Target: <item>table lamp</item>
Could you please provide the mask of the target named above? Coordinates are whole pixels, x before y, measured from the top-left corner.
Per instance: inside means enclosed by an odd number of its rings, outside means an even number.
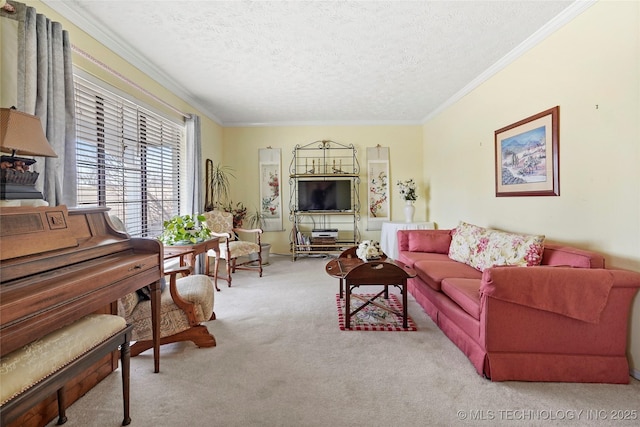
[[[27,199],[43,199],[42,194],[34,188],[39,174],[29,169],[37,160],[30,158],[18,157],[15,155],[41,156],[48,157],[58,157],[50,146],[44,134],[40,120],[37,116],[21,112],[13,108],[0,108],[0,151],[11,152],[11,155],[2,155],[0,159],[0,199],[4,200]]]

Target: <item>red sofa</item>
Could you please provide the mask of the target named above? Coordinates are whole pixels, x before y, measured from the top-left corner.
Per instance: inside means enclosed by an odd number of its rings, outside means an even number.
[[[418,275],[407,283],[409,292],[446,335],[466,354],[478,373],[492,380],[622,383],[629,383],[629,367],[626,355],[629,313],[632,300],[640,285],[640,272],[604,269],[604,257],[597,253],[549,243],[545,243],[539,266],[525,267],[504,266],[484,268],[484,272],[449,257],[449,247],[456,229],[448,230],[398,230],[399,260],[415,269]]]

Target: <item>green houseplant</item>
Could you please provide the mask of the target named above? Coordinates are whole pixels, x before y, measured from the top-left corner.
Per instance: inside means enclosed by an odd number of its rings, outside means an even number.
[[[248,212],[246,217],[248,225],[250,229],[259,228],[264,228],[264,214],[258,208],[254,208],[251,212]]]
[[[216,208],[220,208],[226,204],[230,204],[229,198],[230,186],[230,178],[235,178],[232,167],[219,164],[214,165],[210,159],[207,159],[206,174],[206,191],[205,210],[209,211]]]
[[[207,187],[206,191],[205,210],[209,211],[217,209],[233,214],[233,227],[236,228],[242,227],[243,221],[247,213],[246,207],[240,202],[234,204],[229,196],[230,190],[230,178],[235,178],[232,172],[234,171],[231,167],[219,164],[214,165],[210,159],[207,159],[206,182]]]
[[[204,215],[198,214],[193,215],[177,215],[168,220],[163,223],[164,228],[163,233],[157,238],[166,245],[194,244],[207,239],[211,236],[211,232],[206,224]]]

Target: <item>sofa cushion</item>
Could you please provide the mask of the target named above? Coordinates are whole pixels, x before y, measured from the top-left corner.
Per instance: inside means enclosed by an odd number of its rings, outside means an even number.
[[[451,235],[450,230],[413,230],[409,235],[408,250],[412,252],[428,252],[433,253],[448,254],[451,241]]]
[[[456,229],[454,229],[449,252],[449,258],[469,265],[480,271],[490,267],[507,265],[526,266],[535,266],[541,264],[545,235],[530,235],[511,233],[480,227],[461,221]]]
[[[435,261],[423,260],[415,263],[413,267],[418,277],[429,286],[435,290],[440,291],[442,280],[448,278],[466,278],[479,279],[482,277],[482,273],[465,264],[449,260],[445,261]]]
[[[436,261],[444,261],[453,262],[448,256],[447,254],[442,254],[426,252],[418,252],[400,251],[398,259],[407,265],[412,268],[416,262],[425,260]]]
[[[481,279],[455,278],[447,278],[441,281],[442,292],[448,296],[453,301],[457,304],[466,312],[477,320],[480,318],[480,310],[481,305],[480,298],[480,293],[479,289],[481,284]]]

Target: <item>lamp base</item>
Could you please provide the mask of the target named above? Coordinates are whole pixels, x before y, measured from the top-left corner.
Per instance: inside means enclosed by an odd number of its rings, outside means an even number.
[[[42,193],[36,189],[34,185],[25,185],[9,183],[2,181],[0,183],[0,199],[3,200],[30,199],[43,199]]]

